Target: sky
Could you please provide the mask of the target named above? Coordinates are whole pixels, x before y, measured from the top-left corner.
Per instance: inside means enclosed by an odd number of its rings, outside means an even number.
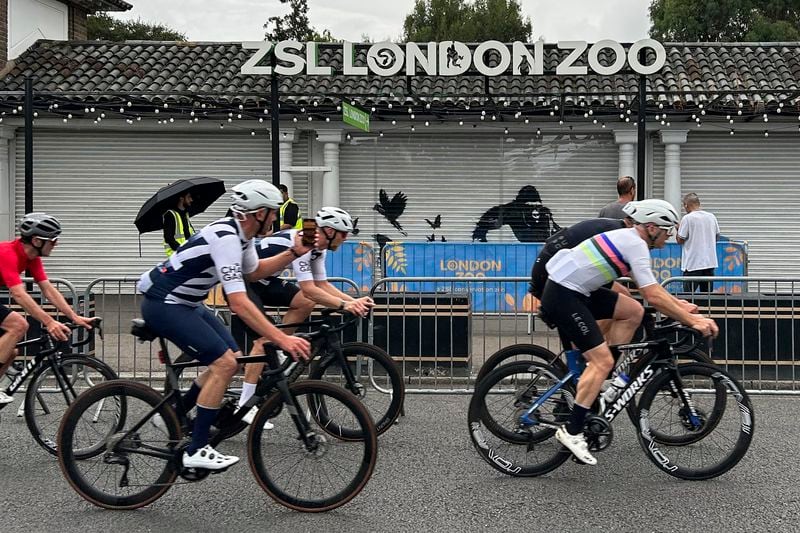
[[[286,14],[289,10],[277,0],[125,0],[134,6],[132,10],[115,16],[125,19],[141,18],[146,21],[162,23],[185,34],[191,41],[227,41],[262,40],[264,35],[263,25],[270,16]],[[531,18],[533,25],[533,42],[541,37],[548,43],[564,40],[579,40],[594,42],[604,38],[622,42],[630,42],[646,37],[649,26],[648,0],[520,0],[523,14]],[[319,31],[328,28],[336,39],[358,42],[365,33],[374,41],[388,39],[401,41],[403,21],[412,8],[415,0],[308,0],[310,23]]]

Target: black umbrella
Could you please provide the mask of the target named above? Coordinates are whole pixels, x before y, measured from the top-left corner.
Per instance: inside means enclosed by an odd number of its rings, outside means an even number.
[[[136,217],[135,224],[140,233],[144,233],[163,229],[163,215],[167,210],[175,208],[178,198],[188,192],[192,193],[192,203],[188,208],[188,215],[193,216],[204,211],[225,192],[224,182],[220,179],[208,177],[197,177],[178,180],[160,189],[144,203]]]

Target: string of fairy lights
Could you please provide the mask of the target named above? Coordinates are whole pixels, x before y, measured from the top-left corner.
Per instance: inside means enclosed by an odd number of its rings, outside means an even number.
[[[631,124],[634,128],[638,120],[638,105],[631,95],[605,95],[619,100],[631,98],[631,102],[588,102],[584,96],[564,94],[559,96],[532,96],[540,101],[531,103],[529,97],[516,96],[472,97],[470,102],[442,103],[449,96],[441,95],[408,99],[402,103],[387,101],[376,102],[374,97],[329,96],[304,102],[286,98],[280,102],[281,128],[288,124],[301,129],[312,129],[322,124],[341,124],[342,101],[368,112],[375,134],[381,137],[387,132],[414,133],[433,126],[456,124],[461,127],[502,131],[504,135],[535,130],[536,136],[570,130],[577,127],[619,128],[619,124]],[[145,95],[108,97],[108,101],[85,102],[74,95],[34,94],[34,119],[58,117],[64,125],[76,120],[90,121],[97,126],[110,119],[123,119],[130,126],[145,122],[158,125],[216,123],[220,129],[249,130],[251,135],[266,134],[271,118],[269,102],[262,99],[234,104],[194,97],[185,97],[183,102],[152,102]],[[772,133],[793,130],[800,132],[800,124],[787,117],[795,116],[800,122],[800,101],[793,95],[782,100],[764,101],[759,94],[777,94],[779,90],[720,96],[715,100],[694,105],[674,94],[648,95],[661,101],[648,103],[645,121],[665,128],[694,126],[725,130],[734,135],[739,124],[762,124],[763,128],[748,127],[747,132],[760,131],[766,138]],[[0,102],[0,124],[10,118],[21,119],[23,115],[22,94],[6,95]],[[347,138],[365,134],[359,131],[348,131]],[[671,103],[662,101],[670,97],[675,100]]]

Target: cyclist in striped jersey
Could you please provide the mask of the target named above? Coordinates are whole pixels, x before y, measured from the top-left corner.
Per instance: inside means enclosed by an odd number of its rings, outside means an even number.
[[[573,410],[569,422],[557,430],[555,437],[585,464],[596,464],[596,460],[589,452],[583,433],[585,418],[615,362],[608,344],[622,344],[630,341],[643,316],[643,307],[632,299],[602,286],[620,277],[631,276],[645,299],[660,312],[707,335],[716,335],[719,329],[713,320],[690,312],[690,308],[666,291],[656,280],[651,268],[650,249],[663,247],[670,236],[674,235],[679,219],[676,210],[666,201],[651,199],[626,204],[622,210],[635,221],[635,227],[610,231],[588,238],[575,247],[558,251],[546,265],[549,276],[541,299],[541,313],[544,320],[558,328],[560,334],[581,350],[588,364],[579,381]],[[605,340],[596,322],[603,319],[613,319]]]
[[[328,281],[325,263],[327,251],[335,252],[346,240],[353,228],[352,216],[338,207],[322,207],[317,213],[315,219],[317,227],[315,247],[308,253],[292,261],[292,269],[297,280],[297,284],[281,279],[276,276],[263,279],[249,285],[248,294],[260,309],[264,306],[288,308],[282,319],[285,324],[301,322],[307,319],[316,305],[337,309],[361,316],[366,316],[374,305],[373,299],[368,296],[355,298],[341,291]],[[257,246],[258,256],[262,259],[282,254],[297,237],[298,230],[292,229],[276,233],[261,240]],[[252,363],[245,366],[245,377],[239,402],[240,407],[253,397],[264,363]],[[263,339],[255,339],[250,355],[264,354]],[[243,418],[244,423],[251,423],[258,409],[254,406]],[[247,338],[258,337],[250,331],[245,331]],[[272,424],[268,421],[264,427],[271,430]]]
[[[144,295],[141,306],[143,318],[154,332],[170,340],[185,352],[209,367],[198,377],[183,398],[188,409],[197,404],[197,413],[192,433],[192,440],[183,455],[183,467],[223,470],[239,461],[239,457],[220,454],[208,444],[210,427],[215,418],[225,391],[238,368],[235,357],[242,354],[227,329],[202,304],[213,287],[221,283],[228,299],[229,307],[257,333],[273,342],[294,358],[309,358],[310,346],[306,340],[284,334],[268,321],[246,295],[245,281],[254,281],[281,271],[291,261],[309,251],[299,239],[283,253],[267,259],[259,260],[254,248],[253,237],[266,233],[276,219],[282,196],[276,187],[262,180],[248,180],[233,188],[231,209],[233,216],[215,221],[195,234],[165,261],[141,276],[137,287]]]

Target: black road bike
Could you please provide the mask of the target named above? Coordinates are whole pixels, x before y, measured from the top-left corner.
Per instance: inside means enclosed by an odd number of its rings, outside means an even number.
[[[112,368],[102,361],[93,357],[71,351],[90,343],[94,334],[99,333],[102,337],[101,319],[97,318],[94,322],[93,330],[88,330],[83,340],[59,342],[53,339],[46,331],[41,337],[20,342],[15,346],[19,351],[27,347],[37,347],[36,353],[30,356],[27,361],[16,361],[7,374],[11,381],[4,391],[9,396],[20,390],[30,377],[30,382],[27,387],[21,412],[34,439],[44,450],[53,455],[57,454],[56,436],[60,422],[67,409],[79,394],[91,387],[105,381],[117,379],[117,375]],[[73,330],[79,328],[73,324],[65,324]],[[0,404],[1,410],[13,404]]]
[[[377,433],[370,414],[353,394],[333,384],[317,380],[289,383],[286,374],[294,363],[290,358],[281,365],[273,348],[268,346],[266,355],[238,357],[238,363],[266,362],[271,369],[264,373],[254,396],[237,412],[229,401],[222,406],[209,442],[214,448],[236,431],[250,407],[261,404],[247,438],[248,462],[260,486],[277,502],[296,511],[317,512],[330,510],[347,503],[361,491],[371,476],[377,459]],[[187,483],[201,480],[218,471],[182,467],[182,455],[190,440],[192,422],[181,398],[178,371],[201,365],[197,362],[174,363],[170,360],[165,339],[156,336],[142,320],[136,320],[132,333],[140,339],[150,341],[158,339],[160,346],[159,356],[165,365],[166,374],[164,395],[138,382],[123,380],[106,382],[82,394],[66,413],[58,434],[59,460],[62,472],[72,487],[89,502],[108,509],[133,509],[147,505],[162,496],[180,478]],[[313,345],[328,332],[323,325],[319,330],[306,335]],[[274,421],[275,429],[263,430],[266,420]]]
[[[360,317],[350,314],[342,314],[340,319],[338,311],[328,309],[321,311],[321,316],[298,323],[277,324],[277,328],[295,328],[299,331],[318,331],[313,343],[310,364],[296,364],[289,367],[287,378],[291,384],[307,371],[309,378],[337,384],[356,395],[373,417],[378,435],[382,434],[392,427],[404,408],[405,388],[401,373],[394,361],[385,351],[373,345],[360,342],[341,343],[340,332],[354,325]],[[247,425],[243,422],[237,426],[227,425],[228,438],[246,429]],[[226,396],[231,406],[235,406],[238,395],[229,391]],[[343,428],[342,438],[358,438],[358,434]],[[175,362],[182,363],[194,360],[186,354],[181,354]],[[187,376],[183,376],[182,387],[188,387]]]
[[[656,310],[651,307],[645,307],[645,313],[641,324],[634,336],[632,342],[641,342],[652,339],[665,338],[669,341],[680,360],[686,362],[690,361],[711,364],[715,363],[701,344],[705,343],[699,331],[694,330],[688,331],[675,329],[680,323],[668,318],[660,320],[655,319]],[[530,343],[519,343],[502,348],[486,359],[476,377],[476,383],[480,381],[499,366],[510,362],[523,361],[531,361],[554,366],[566,374],[567,370],[566,363],[560,354],[554,352],[545,347]]]
[[[717,477],[734,467],[748,451],[754,429],[753,409],[746,391],[733,377],[718,367],[702,363],[679,364],[669,342],[663,339],[617,346],[623,356],[617,368],[628,369],[630,381],[614,400],[606,405],[598,399],[586,421],[584,432],[591,451],[596,452],[606,449],[613,440],[612,421],[641,393],[634,423],[640,445],[650,460],[666,473],[682,479],[701,480]],[[554,470],[573,455],[554,438],[556,429],[567,422],[573,407],[577,382],[582,369],[576,365],[565,373],[558,368],[534,362],[514,362],[498,367],[478,384],[469,406],[468,425],[474,447],[485,461],[498,471],[514,476],[538,476]]]

